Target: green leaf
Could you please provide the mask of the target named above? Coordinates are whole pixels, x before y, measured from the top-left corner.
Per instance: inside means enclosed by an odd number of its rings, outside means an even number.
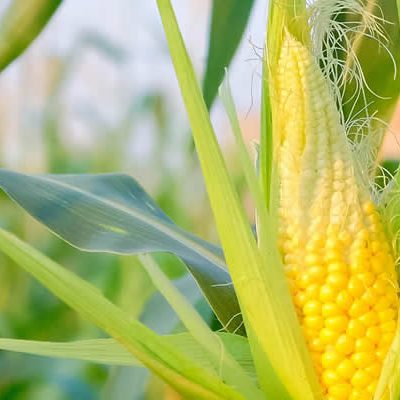
[[[59,175],[31,176],[6,170],[0,170],[0,187],[11,197],[34,217],[66,241],[82,250],[127,254],[151,252],[171,252],[183,259],[187,264],[190,271],[198,283],[220,321],[230,331],[241,330],[242,334],[240,311],[233,286],[220,249],[175,226],[170,220],[137,183],[134,179],[126,175],[118,174],[86,175]]]
[[[3,350],[48,357],[78,360],[104,364],[108,365],[129,366],[137,366],[142,365],[126,348],[113,339],[96,339],[62,343],[0,338],[0,349]],[[215,367],[205,351],[190,334],[184,333],[175,335],[162,336],[160,340],[186,354],[190,354],[192,360],[194,360],[205,369],[211,370]],[[217,333],[223,344],[251,378],[255,381],[256,377],[250,349],[247,340],[241,336],[225,333]]]
[[[139,258],[151,277],[154,285],[169,303],[173,308],[188,331],[193,337],[203,348],[208,357],[220,369],[222,379],[231,386],[235,387],[248,398],[261,400],[263,396],[259,389],[255,387],[238,363],[224,346],[219,337],[213,332],[202,318],[185,297],[176,288],[162,271],[150,255],[141,255]],[[222,360],[220,357],[221,353],[225,355]]]
[[[209,41],[209,45],[206,70],[203,85],[204,98],[208,108],[210,108],[215,99],[219,87],[223,80],[225,68],[229,66],[240,42],[250,16],[250,13],[255,2],[254,0],[214,0],[213,2]]]
[[[97,288],[65,269],[13,235],[0,229],[0,250],[26,271],[33,276],[61,300],[118,341],[144,365],[158,375],[186,397],[206,400],[213,399],[221,399],[244,400],[243,396],[220,380],[217,371],[213,373],[200,366],[188,355],[184,354],[175,347],[166,343],[155,333],[113,304],[101,294]]]
[[[399,20],[400,18],[400,0],[397,0],[397,9],[398,13],[397,13]]]
[[[0,19],[0,71],[4,70],[7,66],[19,56],[36,38],[41,32],[55,12],[61,4],[63,0],[12,0],[10,4]]]
[[[400,254],[400,234],[399,236],[400,228],[400,169],[398,169],[394,177],[388,185],[383,193],[382,201],[379,209],[383,216],[385,223],[387,229],[389,234],[393,241],[393,244],[395,248],[395,254]]]
[[[261,388],[268,397],[283,399],[316,399],[320,391],[317,380],[296,315],[273,232],[266,226],[263,232],[271,232],[269,252],[260,251],[252,233],[250,225],[231,180],[214,132],[206,106],[190,59],[185,46],[170,0],[157,0],[160,13],[176,74],[189,118],[211,205],[224,252],[239,300]]]
[[[374,396],[374,400],[391,399],[400,399],[400,328],[398,324],[395,336],[384,361],[376,390]]]
[[[273,156],[273,141],[272,118],[271,103],[269,87],[269,82],[268,61],[267,57],[264,57],[263,64],[261,99],[261,112],[260,135],[259,167],[260,173],[259,171],[261,186],[265,200],[268,209],[270,209],[271,197],[272,166]]]

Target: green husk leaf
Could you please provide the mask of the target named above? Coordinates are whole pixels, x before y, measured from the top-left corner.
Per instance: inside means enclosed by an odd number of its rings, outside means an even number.
[[[396,4],[397,2],[397,9],[398,13],[397,13],[400,20],[400,0],[397,0]]]
[[[285,1],[271,1],[269,4],[269,10],[267,32],[267,57],[268,67],[273,71],[276,66],[276,62],[279,55],[282,41],[282,36],[285,30],[289,31],[293,36],[305,45],[310,45],[310,36],[308,20],[308,15],[305,0],[289,0]]]
[[[191,125],[196,146],[223,249],[241,307],[261,387],[267,396],[274,398],[287,399],[291,398],[305,400],[318,398],[319,389],[318,384],[299,325],[277,249],[274,243],[276,238],[269,226],[263,227],[263,232],[271,232],[271,251],[267,254],[259,251],[248,222],[229,176],[209,118],[193,68],[185,47],[171,4],[169,0],[157,0],[158,5],[172,58]]]
[[[82,317],[90,321],[113,337],[138,359],[144,365],[155,373],[186,397],[206,400],[211,399],[231,399],[244,400],[243,396],[220,380],[217,373],[213,374],[201,367],[194,361],[174,347],[162,341],[161,338],[137,320],[132,320],[129,315],[114,305],[101,294],[95,287],[57,264],[39,252],[10,233],[0,229],[0,250],[34,277],[60,299],[82,315]]]
[[[125,254],[131,254],[147,252],[171,252],[184,260],[222,324],[227,330],[244,334],[240,314],[240,310],[230,276],[227,270],[221,249],[177,227],[144,191],[134,179],[126,175],[120,174],[76,175],[27,175],[0,169],[0,187],[12,198],[34,217],[63,239],[81,250]]]
[[[254,4],[254,0],[214,0],[213,2],[209,41],[206,70],[203,83],[203,92],[205,101],[208,108],[210,108],[214,101],[217,94],[218,88],[223,80],[225,68],[229,66],[234,55],[241,40],[250,15],[250,13]]]
[[[10,339],[0,338],[0,349],[2,350],[55,358],[70,359],[110,365],[125,366],[141,366],[142,364],[123,346],[113,339],[93,339],[62,343],[58,342],[52,342]],[[163,336],[159,340],[172,346],[185,354],[190,354],[191,358],[204,368],[210,371],[214,370],[216,366],[212,363],[202,347],[198,343],[190,334],[183,333],[175,335]],[[256,377],[249,346],[247,340],[241,336],[225,333],[216,333],[223,344],[246,372],[255,381]]]
[[[374,396],[374,400],[395,400],[400,398],[400,328],[398,323],[396,334],[392,344],[384,361],[380,378]]]
[[[0,20],[0,71],[4,70],[8,65],[24,52],[29,45],[33,42],[42,31],[62,2],[62,0],[12,0]]]
[[[269,224],[265,199],[263,195],[259,180],[256,174],[256,170],[254,164],[251,160],[245,144],[231,90],[228,77],[228,75],[220,89],[220,95],[230,122],[233,134],[235,138],[240,159],[243,170],[249,190],[255,202],[256,208],[256,216],[259,222],[257,224],[257,235],[259,247],[263,249],[267,250],[269,245],[270,237],[268,237],[268,232],[263,232],[263,228]]]
[[[246,180],[248,186],[251,194],[255,201],[257,210],[264,220],[266,219],[266,206],[261,192],[259,183],[254,165],[249,156],[240,126],[236,108],[230,86],[228,75],[220,89],[220,95],[231,125],[232,131],[234,135],[236,142],[240,160]]]
[[[392,116],[400,94],[400,76],[399,72],[400,62],[400,29],[399,20],[396,10],[396,0],[381,1],[377,0],[369,0],[366,5],[367,10],[379,18],[383,18],[381,27],[387,40],[387,43],[381,43],[361,33],[352,38],[353,49],[346,54],[347,64],[356,58],[360,65],[366,82],[370,90],[365,89],[365,98],[360,97],[355,104],[351,99],[354,89],[354,84],[347,84],[343,99],[343,108],[346,120],[350,118],[352,114],[356,114],[358,118],[365,116],[373,116],[377,119],[376,124],[381,124],[381,129],[386,129],[386,125],[382,126],[381,121],[388,123]],[[342,15],[344,22],[352,22],[354,16],[344,11]]]
[[[400,254],[400,170],[398,170],[394,177],[385,189],[383,193],[382,201],[379,208],[382,214],[386,224],[386,228],[390,237],[392,238],[394,249],[394,254]]]
[[[268,209],[270,208],[271,194],[272,169],[273,149],[272,121],[271,106],[269,87],[269,81],[268,77],[269,73],[268,68],[268,61],[266,55],[266,47],[264,50],[262,80],[261,108],[260,141],[259,164],[259,175],[265,201]]]

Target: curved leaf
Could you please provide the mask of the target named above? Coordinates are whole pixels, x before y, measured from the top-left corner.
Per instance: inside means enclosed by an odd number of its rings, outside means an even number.
[[[225,69],[229,66],[241,40],[249,18],[251,10],[254,4],[254,0],[214,0],[213,4],[210,30],[208,56],[206,71],[203,84],[203,91],[206,104],[210,107],[215,99],[220,85],[224,77]]]
[[[0,20],[0,72],[4,69],[21,54],[33,41],[41,32],[57,9],[61,4],[63,0],[13,0],[5,11]]]
[[[6,170],[0,170],[0,187],[29,213],[66,241],[82,250],[128,254],[152,252],[171,252],[183,259],[187,264],[190,271],[198,283],[220,321],[230,331],[241,330],[240,311],[229,273],[226,269],[221,249],[177,227],[143,190],[133,178],[123,174],[30,176]]]
[[[212,373],[200,366],[186,354],[162,341],[160,337],[148,328],[112,303],[94,286],[56,263],[35,249],[8,232],[0,229],[0,250],[28,273],[34,277],[62,301],[81,314],[83,318],[93,323],[120,343],[148,368],[186,397],[207,400],[220,400],[225,399],[244,400],[243,395],[223,382],[217,373]]]
[[[246,398],[257,399],[261,400],[265,398],[262,393],[251,381],[245,372],[231,354],[224,346],[217,334],[213,332],[201,316],[184,296],[173,284],[150,255],[142,255],[138,257],[145,267],[154,285],[173,308],[190,335],[200,344],[210,361],[220,368],[222,380],[232,386],[242,393],[246,394]],[[221,360],[221,353],[225,356]]]
[[[18,352],[28,354],[58,358],[71,359],[99,363],[108,365],[131,366],[138,366],[142,364],[129,352],[114,339],[98,339],[84,340],[64,343],[10,339],[0,338],[0,349],[8,351]],[[253,362],[249,346],[247,340],[241,336],[225,333],[217,333],[227,350],[255,382],[256,376]],[[215,367],[211,363],[209,358],[203,349],[191,335],[183,332],[182,334],[162,336],[161,340],[186,354],[190,354],[191,358],[204,368],[213,371]]]

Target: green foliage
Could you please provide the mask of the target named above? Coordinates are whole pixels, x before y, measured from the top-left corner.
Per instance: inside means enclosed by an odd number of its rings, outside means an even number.
[[[62,0],[12,0],[6,11],[3,15],[0,21],[0,72],[4,69],[22,53],[36,38],[40,34],[54,13],[62,3]]]
[[[240,330],[241,320],[237,317],[240,312],[229,274],[226,268],[220,249],[186,232],[174,225],[155,203],[130,176],[118,174],[94,175],[61,175],[29,176],[5,170],[0,170],[0,186],[33,216],[67,241],[82,250],[107,252],[123,254],[132,254],[146,252],[171,252],[182,258],[206,295],[222,324],[232,331]]]
[[[253,6],[255,2],[254,0],[213,0],[212,15],[210,27],[209,44],[206,72],[203,83],[203,93],[207,107],[210,108],[215,99],[219,87],[222,82],[226,68],[230,65],[232,59],[242,38],[246,26]]]
[[[62,343],[0,339],[0,348],[32,354],[83,360],[120,367],[142,365],[156,374],[188,399],[245,399],[314,400],[320,398],[319,386],[294,309],[278,249],[274,207],[270,207],[274,186],[272,95],[269,77],[276,72],[275,63],[284,27],[311,48],[306,1],[298,0],[283,3],[271,2],[270,9],[268,53],[270,58],[263,63],[260,167],[261,185],[245,147],[229,85],[223,86],[221,94],[233,129],[246,182],[255,204],[257,223],[257,238],[253,233],[218,144],[208,111],[213,102],[225,68],[231,61],[245,28],[254,1],[214,1],[207,68],[202,94],[176,20],[170,0],[157,0],[172,59],[186,108],[223,250],[179,228],[131,177],[120,174],[81,175],[28,175],[0,169],[0,187],[35,218],[67,242],[85,251],[125,255],[155,252],[170,252],[184,261],[225,329],[248,336],[211,332],[207,311],[205,321],[195,308],[170,281],[177,262],[172,258],[173,267],[162,268],[148,256],[139,256],[145,269],[133,258],[115,259],[122,268],[119,285],[114,282],[105,288],[106,296],[88,281],[65,269],[5,230],[0,230],[0,250],[80,315],[113,338],[84,340]],[[382,2],[382,11],[393,18],[385,27],[390,38],[386,49],[394,54],[394,60],[374,42],[363,36],[352,38],[354,52],[362,66],[370,92],[381,90],[386,98],[370,97],[367,112],[356,102],[352,110],[346,110],[352,99],[345,91],[344,113],[348,116],[356,110],[358,114],[376,115],[385,122],[389,119],[400,90],[398,80],[390,80],[390,71],[399,53],[399,26],[393,2]],[[114,152],[104,152],[103,165],[118,169],[118,154],[122,151],[128,126],[137,103],[128,110],[116,137],[122,139]],[[59,3],[46,13],[38,6],[32,18],[40,25],[28,24],[31,41],[57,7]],[[159,315],[147,302],[157,290],[177,313],[173,318],[157,304]],[[174,179],[167,177],[160,193],[163,203],[179,211],[176,199],[170,194]],[[91,37],[87,42],[118,61],[123,55],[104,41]],[[48,120],[53,141],[49,140],[49,150],[62,149],[53,117],[58,114],[50,106]],[[170,321],[167,332],[174,330],[177,317],[186,330],[184,334],[164,336],[156,333],[167,317]],[[56,156],[48,160],[54,170],[69,170],[72,164],[65,163],[66,153],[55,151]],[[167,116],[156,95],[150,98],[161,132]],[[53,93],[53,99],[59,98],[67,72],[64,68]],[[351,25],[353,16],[344,12],[331,18],[342,18],[342,23]],[[399,200],[394,196],[390,199],[393,215],[398,215]],[[132,374],[123,380],[120,368],[113,370],[128,388]],[[147,309],[156,320],[154,328],[142,312]],[[376,63],[370,63],[368,56],[373,50],[378,54]],[[111,379],[106,395],[114,399]],[[30,42],[26,41],[14,48],[21,52]],[[397,175],[392,194],[398,189],[400,180]],[[18,18],[9,18],[13,29]],[[197,291],[192,303],[199,301]],[[161,256],[167,264],[170,258]],[[368,6],[377,6],[373,0]],[[140,298],[131,298],[132,292]],[[16,52],[6,63],[17,56]],[[0,48],[0,54],[8,54]]]
[[[48,357],[79,360],[109,365],[130,366],[138,366],[142,364],[123,346],[113,339],[95,339],[61,343],[61,342],[32,341],[26,340],[6,339],[2,338],[0,341],[0,349],[4,350]],[[252,358],[247,340],[241,336],[225,333],[216,334],[223,344],[251,378],[256,382],[256,376]],[[209,356],[193,337],[187,333],[163,336],[160,340],[178,349],[185,354],[190,354],[192,359],[197,361],[201,366],[209,370],[213,368],[213,364],[210,360]]]
[[[128,315],[104,297],[94,286],[63,268],[37,251],[6,231],[0,230],[0,249],[4,253],[37,279],[41,283],[72,308],[116,339],[128,349],[135,357],[186,396],[205,400],[230,398],[235,399],[244,399],[239,393],[225,385],[218,377],[215,371],[207,371],[173,346],[162,342],[159,336],[136,320],[131,320]]]

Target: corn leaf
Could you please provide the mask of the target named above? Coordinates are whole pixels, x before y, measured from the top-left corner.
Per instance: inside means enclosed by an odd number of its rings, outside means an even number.
[[[209,44],[206,70],[203,85],[203,89],[204,97],[207,107],[210,108],[217,94],[220,85],[223,79],[225,70],[230,64],[240,42],[250,16],[250,13],[255,2],[254,0],[213,0],[212,14],[209,38]]]
[[[387,399],[391,400],[400,398],[400,329],[398,325],[396,333],[391,346],[384,361],[381,374],[378,383],[374,396],[374,400],[380,400]]]
[[[62,0],[12,0],[8,7],[0,19],[0,71],[4,70],[7,66],[19,56],[36,38],[42,31],[62,2]]]
[[[10,339],[0,338],[0,349],[2,350],[55,358],[71,359],[108,365],[129,366],[138,366],[142,365],[126,348],[113,339],[95,339],[83,340],[72,342],[52,342]],[[210,360],[204,350],[190,334],[184,333],[180,334],[164,336],[160,337],[160,340],[172,346],[185,354],[190,354],[191,358],[204,368],[211,371],[216,367]],[[241,336],[225,333],[216,333],[223,344],[246,372],[253,380],[256,380],[254,367],[250,351],[247,340]]]
[[[6,170],[0,170],[0,187],[12,198],[34,217],[66,241],[82,250],[130,254],[148,252],[171,252],[183,259],[202,290],[220,321],[230,331],[239,330],[242,334],[240,311],[233,286],[220,249],[177,227],[143,190],[134,179],[126,175],[118,174],[88,175],[60,175],[30,176]]]
[[[397,9],[398,13],[397,14],[400,20],[400,0],[397,0]]]
[[[230,121],[232,131],[235,137],[236,144],[246,182],[255,204],[256,212],[256,217],[258,221],[256,228],[257,239],[259,246],[267,251],[270,244],[270,238],[267,231],[265,235],[262,228],[268,225],[267,204],[263,195],[262,188],[259,182],[254,164],[250,158],[243,136],[240,126],[235,104],[233,98],[228,78],[227,76],[224,83],[220,88],[219,93],[227,115]]]
[[[10,233],[0,229],[0,250],[35,278],[61,300],[118,341],[144,365],[155,373],[186,397],[206,400],[211,399],[245,399],[235,389],[224,384],[218,376],[217,372],[212,373],[199,366],[196,362],[173,346],[166,343],[160,337],[138,321],[131,318],[129,314],[124,312],[107,299],[92,285],[65,269]]]
[[[266,57],[264,57],[263,62],[262,84],[261,107],[260,141],[259,162],[259,171],[261,186],[267,207],[270,208],[272,166],[273,146],[272,123],[271,107],[268,77],[268,63]]]
[[[141,322],[160,335],[168,335],[175,330],[180,323],[180,320],[177,314],[165,299],[159,292],[155,292],[153,296],[145,303],[140,318]],[[186,275],[173,281],[174,286],[181,292],[190,303],[197,308],[201,307],[201,303],[204,299],[195,280],[188,273]]]
[[[259,251],[251,229],[230,178],[213,130],[207,109],[189,57],[182,38],[170,0],[157,0],[158,5],[171,55],[191,126],[209,197],[224,252],[240,303],[260,385],[267,396],[282,399],[318,399],[318,385],[298,322],[276,246],[272,235],[271,250],[268,255]],[[269,231],[267,226],[264,232]]]
[[[399,254],[400,250],[400,239],[399,235],[400,229],[400,169],[398,169],[394,177],[384,193],[383,201],[381,205],[380,210],[384,217],[385,222],[391,238],[393,238],[393,243],[395,247],[395,254]]]
[[[138,256],[142,263],[146,268],[155,286],[165,298],[173,308],[188,331],[193,337],[202,347],[210,360],[216,365],[219,365],[219,369],[222,379],[230,385],[235,387],[243,393],[246,394],[246,398],[258,399],[262,399],[263,395],[254,385],[237,362],[226,348],[219,338],[210,328],[194,308],[171,282],[167,276],[163,273],[151,256],[147,255]],[[220,357],[223,353],[223,358]]]

